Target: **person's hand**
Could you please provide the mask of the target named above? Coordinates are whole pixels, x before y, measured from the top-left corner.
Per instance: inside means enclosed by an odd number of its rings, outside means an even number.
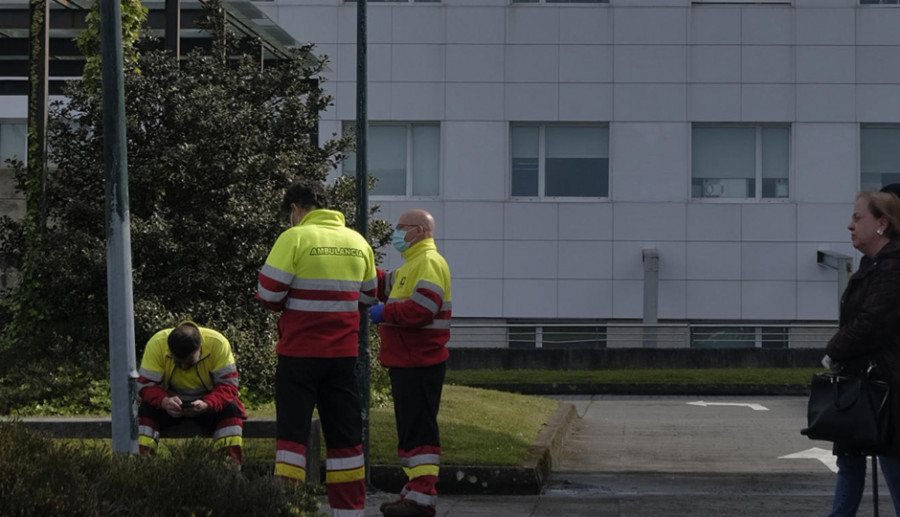
[[[182,408],[183,415],[187,417],[191,417],[199,415],[209,410],[209,404],[203,400],[195,400],[187,406]]]
[[[380,323],[384,322],[383,314],[384,304],[378,304],[369,308],[369,312],[372,323]]]
[[[183,416],[183,412],[181,406],[182,403],[179,397],[174,396],[172,397],[166,397],[162,399],[161,404],[161,408],[168,414],[174,418],[179,418]]]
[[[841,364],[837,362],[833,361],[833,360],[829,355],[825,355],[820,363],[831,372],[836,372],[841,370]]]

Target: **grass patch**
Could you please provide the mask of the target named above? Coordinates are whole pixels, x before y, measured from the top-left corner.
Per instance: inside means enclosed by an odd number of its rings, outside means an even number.
[[[547,398],[514,394],[461,386],[445,385],[439,416],[442,447],[442,463],[458,465],[522,465],[540,430],[558,406],[558,402]],[[393,408],[373,408],[370,412],[370,460],[372,464],[392,465],[397,463],[397,439]],[[256,461],[273,461],[275,450],[275,439],[245,439],[244,455]],[[255,407],[250,414],[250,418],[275,418],[274,405]]]
[[[808,385],[813,374],[821,372],[822,368],[726,368],[722,369],[705,368],[701,369],[638,369],[616,370],[466,370],[448,371],[446,381],[454,384],[469,385],[531,383],[546,384],[610,384],[619,383],[642,384],[705,384]]]

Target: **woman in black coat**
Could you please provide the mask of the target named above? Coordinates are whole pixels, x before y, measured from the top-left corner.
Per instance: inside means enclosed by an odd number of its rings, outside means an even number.
[[[892,193],[865,191],[857,196],[849,229],[853,246],[863,254],[858,270],[851,277],[841,300],[839,329],[827,346],[823,364],[831,369],[851,374],[863,373],[869,370],[871,378],[888,382],[891,386],[891,432],[895,437],[900,430],[900,199]],[[855,516],[860,503],[865,485],[866,469],[866,456],[860,451],[849,449],[835,442],[834,450],[839,468],[831,517]],[[894,440],[885,450],[877,451],[896,511],[900,517],[900,438]]]

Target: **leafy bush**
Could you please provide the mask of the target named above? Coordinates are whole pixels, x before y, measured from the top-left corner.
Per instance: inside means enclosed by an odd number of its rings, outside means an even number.
[[[125,90],[136,356],[139,362],[145,343],[159,329],[170,327],[187,318],[220,331],[232,342],[243,385],[262,396],[273,393],[277,315],[261,309],[255,301],[256,276],[277,236],[288,224],[278,208],[285,189],[297,175],[323,181],[351,145],[351,135],[334,135],[320,147],[316,138],[320,113],[332,102],[321,86],[321,73],[328,61],[307,46],[288,59],[260,66],[256,52],[244,52],[240,41],[215,22],[208,24],[214,48],[192,52],[179,61],[164,51],[143,49],[135,65],[126,62]],[[23,278],[17,287],[2,295],[4,308],[10,314],[0,344],[0,411],[74,396],[83,386],[74,378],[77,371],[93,380],[108,379],[108,338],[106,236],[102,97],[94,81],[71,81],[66,91],[67,101],[53,104],[48,125],[50,168],[45,184],[46,215],[38,222],[35,209],[23,221],[0,220],[0,252],[22,268]],[[334,206],[345,213],[350,227],[354,222],[355,179],[341,177],[332,188]],[[390,224],[374,220],[369,233],[376,249],[389,240]],[[19,162],[15,174],[18,188],[24,192],[35,181]],[[211,21],[223,20],[221,3],[207,2]],[[42,367],[44,384],[30,393],[19,389],[39,376]]]
[[[81,447],[34,433],[15,421],[0,423],[0,504],[4,516],[23,517],[53,515],[113,517],[198,516],[320,516],[316,487],[302,487],[282,482],[273,476],[256,474],[249,468],[244,474],[226,457],[203,440],[191,440],[169,448],[170,454],[147,458],[130,455],[113,455],[109,450],[98,447]]]

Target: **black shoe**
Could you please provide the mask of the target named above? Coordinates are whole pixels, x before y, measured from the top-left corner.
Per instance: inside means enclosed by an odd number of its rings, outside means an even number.
[[[403,500],[401,499],[396,499],[398,500],[385,502],[380,505],[380,510],[383,514],[385,510],[389,505],[391,505],[396,504],[401,502]]]
[[[434,517],[427,507],[416,504],[408,500],[401,500],[397,502],[384,504],[380,507],[382,512],[385,517]]]

